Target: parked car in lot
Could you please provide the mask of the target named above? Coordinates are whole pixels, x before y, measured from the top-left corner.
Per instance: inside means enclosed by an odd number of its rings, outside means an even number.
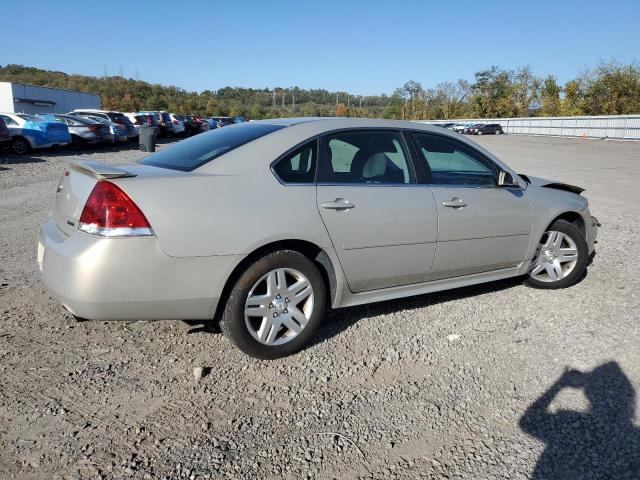
[[[128,140],[135,141],[138,137],[139,133],[127,116],[120,112],[88,109],[77,109],[68,113],[68,115],[91,116],[101,118],[115,124],[123,126],[126,131]]]
[[[38,268],[46,288],[74,315],[89,319],[219,319],[223,333],[245,353],[260,358],[279,358],[303,348],[325,316],[325,306],[336,308],[387,300],[519,276],[531,287],[555,289],[571,286],[582,277],[594,248],[598,225],[580,188],[558,182],[520,175],[478,144],[446,130],[412,122],[344,118],[314,119],[304,118],[248,122],[204,133],[163,149],[134,164],[114,166],[89,160],[74,161],[61,178],[51,217],[39,228]]]
[[[114,122],[103,117],[96,116],[92,115],[87,115],[79,118],[85,118],[89,120],[99,122],[103,124],[109,131],[112,138],[112,143],[124,143],[129,140],[129,136],[126,128],[123,124]]]
[[[70,134],[66,125],[63,122],[47,120],[35,115],[16,113],[0,113],[0,117],[8,128],[11,139],[11,145],[14,152],[21,154],[27,153],[32,149],[67,145],[71,140]]]
[[[182,135],[186,134],[186,127],[183,115],[170,114],[170,119],[173,126],[173,135]]]
[[[502,134],[503,132],[502,128],[500,124],[484,124],[475,127],[471,133],[476,135],[491,134]]]
[[[209,117],[201,117],[201,127],[203,131],[208,131],[216,128],[216,124],[215,120]]]
[[[7,146],[10,144],[11,138],[9,131],[4,120],[0,117],[0,147]]]
[[[152,116],[156,125],[159,127],[159,136],[168,137],[172,136],[175,132],[171,120],[170,113],[165,111],[144,111],[138,113]]]
[[[454,132],[461,133],[465,133],[467,129],[471,127],[473,125],[471,124],[456,124],[451,128]]]
[[[464,129],[463,133],[468,134],[475,134],[475,131],[479,128],[483,126],[485,124],[477,123],[475,124],[473,124],[466,126],[465,131]]]
[[[135,128],[139,131],[140,126],[145,125],[150,125],[155,127],[156,133],[157,138],[160,134],[160,127],[157,125],[153,115],[148,114],[134,113],[127,113],[125,114],[133,124]]]
[[[39,114],[40,117],[61,122],[67,125],[71,138],[70,146],[75,149],[87,145],[93,144],[112,143],[114,138],[108,127],[99,121],[94,119],[68,115],[52,114]]]
[[[212,117],[212,119],[215,123],[216,127],[214,128],[219,128],[227,126],[232,125],[235,123],[232,117]]]

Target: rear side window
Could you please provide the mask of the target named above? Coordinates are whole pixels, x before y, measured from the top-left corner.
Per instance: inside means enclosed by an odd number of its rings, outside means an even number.
[[[273,167],[273,171],[283,183],[302,184],[310,184],[314,183],[317,151],[317,141],[314,140],[291,153],[277,162]]]
[[[406,149],[400,131],[371,131],[363,130],[338,133],[326,137],[326,149],[327,155],[321,163],[319,179],[320,183],[382,184],[408,184],[415,183],[415,177],[410,166]]]
[[[280,129],[285,127],[281,125],[276,125],[253,123],[247,123],[222,129],[218,129],[189,138],[149,156],[139,163],[175,170],[191,171],[236,148]]]

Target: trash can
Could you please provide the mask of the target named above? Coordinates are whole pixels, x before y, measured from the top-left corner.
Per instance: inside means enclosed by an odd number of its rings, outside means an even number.
[[[155,152],[156,136],[156,130],[154,126],[150,125],[141,125],[139,128],[140,131],[139,136],[139,150],[146,152]]]

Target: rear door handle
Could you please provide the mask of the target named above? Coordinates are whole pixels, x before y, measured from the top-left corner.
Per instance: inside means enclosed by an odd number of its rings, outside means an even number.
[[[351,203],[347,200],[342,198],[338,198],[331,202],[324,202],[321,204],[323,208],[327,209],[340,210],[346,210],[351,209],[355,207],[355,205]]]
[[[449,201],[445,201],[441,204],[445,207],[454,208],[459,208],[466,207],[467,203],[456,197],[455,197]]]

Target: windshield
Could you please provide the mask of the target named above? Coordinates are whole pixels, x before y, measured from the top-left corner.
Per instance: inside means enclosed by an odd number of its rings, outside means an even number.
[[[284,127],[280,125],[260,124],[255,123],[251,124],[245,123],[223,129],[218,129],[192,137],[151,155],[140,162],[142,164],[183,171],[191,171],[236,148]]]

